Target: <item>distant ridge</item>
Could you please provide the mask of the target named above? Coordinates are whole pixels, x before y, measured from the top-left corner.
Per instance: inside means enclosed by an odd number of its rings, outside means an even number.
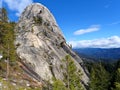
[[[120,59],[120,48],[81,48],[77,49],[73,49],[80,57],[87,58],[90,60],[97,61],[101,61],[99,60],[107,62],[115,61],[119,59]]]

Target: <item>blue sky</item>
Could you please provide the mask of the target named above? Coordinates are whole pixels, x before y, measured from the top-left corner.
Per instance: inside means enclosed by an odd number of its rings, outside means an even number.
[[[44,5],[52,12],[55,17],[57,22],[61,29],[68,43],[72,44],[73,48],[90,47],[111,48],[115,48],[120,47],[120,0],[58,0],[15,0],[1,0],[2,2],[2,6],[7,8],[8,14],[9,12],[9,17],[11,21],[18,21],[18,18],[20,14],[26,6],[34,2],[42,3]]]

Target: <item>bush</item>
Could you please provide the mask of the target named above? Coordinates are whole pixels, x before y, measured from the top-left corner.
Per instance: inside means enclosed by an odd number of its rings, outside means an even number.
[[[36,24],[38,24],[42,25],[43,20],[42,17],[38,16],[40,17],[33,17],[34,20]]]

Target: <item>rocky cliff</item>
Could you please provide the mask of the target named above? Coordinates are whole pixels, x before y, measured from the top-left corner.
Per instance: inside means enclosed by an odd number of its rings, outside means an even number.
[[[89,79],[85,71],[82,60],[72,51],[69,45],[68,46],[63,35],[54,18],[50,11],[44,6],[40,4],[36,3],[37,4],[33,4],[27,7],[22,14],[18,23],[15,29],[16,35],[16,39],[15,43],[16,47],[16,51],[22,65],[21,66],[30,76],[39,81],[43,81],[43,80],[47,81],[49,80],[52,84],[52,77],[54,77],[57,79],[63,80],[65,78],[63,73],[67,72],[66,71],[66,69],[61,68],[61,65],[66,66],[62,59],[64,59],[66,55],[70,55],[78,69],[80,69],[82,72],[83,73],[82,80],[84,84],[88,84],[87,83]]]

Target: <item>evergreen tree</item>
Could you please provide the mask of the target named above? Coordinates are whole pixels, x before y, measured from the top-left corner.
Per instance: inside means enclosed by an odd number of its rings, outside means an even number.
[[[61,67],[64,68],[65,68],[67,72],[65,73],[64,74],[65,78],[63,82],[60,80],[58,80],[54,79],[53,82],[54,80],[53,86],[53,90],[84,90],[82,86],[80,80],[81,82],[81,78],[82,74],[81,71],[77,69],[76,65],[75,65],[73,60],[71,59],[70,55],[68,55],[64,58],[66,59],[63,59],[63,61],[66,65],[66,67]]]
[[[80,70],[77,70],[77,68],[75,64],[74,63],[74,62],[68,54],[67,56],[66,56],[64,61],[66,62],[67,68],[66,67],[67,70],[65,82],[66,85],[68,90],[83,90],[83,88],[80,81],[81,79],[81,77],[82,75]]]
[[[67,90],[67,89],[61,80],[58,80],[54,79],[53,88],[53,90]]]
[[[8,22],[7,10],[5,8],[1,8],[0,11],[1,17],[1,21],[4,22]]]
[[[120,69],[119,67],[116,73],[115,81],[114,85],[115,83],[115,87],[114,90],[120,90]]]
[[[13,60],[14,62],[15,58],[15,53],[14,40],[14,24],[8,23],[0,22],[0,37],[1,35],[0,42],[0,47],[3,53],[4,57],[4,59],[8,58],[9,56],[10,60]]]
[[[109,84],[110,86],[109,80],[110,82],[110,78],[109,74],[101,64],[98,64],[94,66],[93,67],[91,71],[90,80],[90,90],[108,90]]]

